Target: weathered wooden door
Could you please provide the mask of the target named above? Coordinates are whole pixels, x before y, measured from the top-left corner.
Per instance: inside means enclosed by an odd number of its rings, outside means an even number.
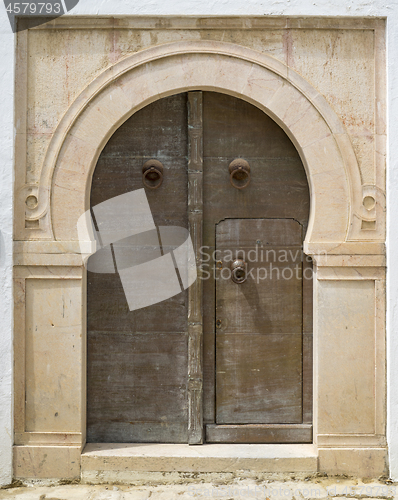
[[[187,291],[160,303],[135,311],[130,310],[118,275],[87,272],[88,314],[87,333],[88,337],[87,438],[89,442],[186,442],[188,425],[187,378],[188,349],[187,328]],[[164,166],[164,180],[160,189],[147,189],[146,193],[156,226],[177,226],[188,227],[187,198],[187,95],[181,94],[155,102],[136,113],[115,132],[100,155],[93,177],[91,192],[91,207],[115,196],[142,188],[142,166],[148,159],[157,158]]]
[[[142,188],[142,165],[151,158],[161,161],[164,168],[163,183],[159,189],[145,189],[156,225],[190,228],[200,276],[189,290],[163,302],[130,312],[117,274],[88,274],[88,441],[96,442],[310,442],[312,438],[312,283],[310,278],[311,264],[302,254],[302,243],[309,216],[309,191],[303,165],[295,148],[283,130],[261,110],[243,100],[212,92],[189,92],[160,100],[139,111],[117,130],[103,150],[94,173],[91,194],[91,206],[118,195]],[[236,158],[244,159],[250,173],[231,173],[230,164]],[[233,268],[237,258],[243,268]]]

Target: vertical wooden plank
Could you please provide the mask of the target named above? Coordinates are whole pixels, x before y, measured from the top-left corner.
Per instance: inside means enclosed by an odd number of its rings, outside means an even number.
[[[313,319],[313,265],[312,261],[309,257],[304,255],[303,262],[303,423],[312,423],[313,407]]]
[[[188,444],[203,444],[203,375],[202,354],[203,332],[202,289],[202,281],[199,276],[201,265],[200,254],[203,238],[202,234],[203,222],[203,132],[202,105],[202,92],[188,92],[188,138],[189,144],[188,177],[188,200],[189,226],[195,253],[198,272],[198,280],[189,288],[188,335],[188,403],[189,407],[188,436]]]

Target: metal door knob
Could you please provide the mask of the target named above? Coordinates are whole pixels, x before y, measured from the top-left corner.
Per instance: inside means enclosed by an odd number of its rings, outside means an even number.
[[[242,259],[236,259],[232,262],[231,267],[232,274],[231,277],[232,281],[238,284],[244,283],[246,281],[247,277],[247,266],[244,260]]]
[[[232,161],[229,166],[230,179],[231,185],[237,189],[243,189],[247,187],[250,182],[251,178],[250,173],[250,166],[246,160],[238,158]]]
[[[142,172],[142,179],[144,186],[150,189],[155,189],[159,188],[163,181],[163,171],[164,167],[160,161],[154,159],[150,159],[143,165]]]

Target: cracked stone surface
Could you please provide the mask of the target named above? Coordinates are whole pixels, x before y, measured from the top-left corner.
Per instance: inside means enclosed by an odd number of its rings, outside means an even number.
[[[376,481],[368,482],[352,478],[307,478],[308,480],[293,480],[288,476],[285,480],[267,480],[243,479],[221,482],[198,482],[175,485],[138,486],[116,485],[92,485],[74,484],[68,485],[46,484],[42,482],[27,483],[22,486],[0,489],[0,500],[117,500],[177,500],[219,498],[239,500],[248,498],[270,500],[300,500],[331,499],[346,500],[354,499],[369,500],[398,500],[398,484],[387,481]]]

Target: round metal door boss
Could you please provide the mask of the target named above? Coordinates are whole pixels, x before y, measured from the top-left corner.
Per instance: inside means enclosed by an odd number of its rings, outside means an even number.
[[[250,172],[250,166],[248,162],[243,159],[239,158],[232,161],[229,165],[230,181],[232,186],[237,189],[242,189],[246,188],[249,184],[251,179]]]

